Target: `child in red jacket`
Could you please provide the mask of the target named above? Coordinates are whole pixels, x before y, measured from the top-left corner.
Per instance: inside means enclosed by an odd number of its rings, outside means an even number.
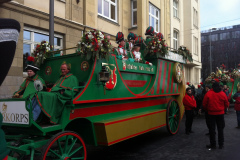
[[[191,88],[187,88],[186,90],[186,94],[183,99],[183,103],[185,108],[186,121],[185,122],[185,131],[188,136],[190,134],[188,133],[193,133],[192,129],[192,125],[194,116],[194,110],[192,109],[196,108],[197,104],[196,106],[196,101],[193,95],[192,94],[192,90]]]

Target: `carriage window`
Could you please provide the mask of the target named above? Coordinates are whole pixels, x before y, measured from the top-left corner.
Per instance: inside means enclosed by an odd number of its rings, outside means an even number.
[[[49,41],[49,33],[45,31],[32,28],[28,27],[25,27],[23,32],[23,36],[24,40],[23,41],[23,71],[25,71],[24,69],[26,65],[26,60],[29,55],[34,51],[36,45],[40,43],[41,41],[46,40],[44,41]],[[59,50],[63,48],[63,36],[58,34],[55,34],[54,37],[54,50]]]

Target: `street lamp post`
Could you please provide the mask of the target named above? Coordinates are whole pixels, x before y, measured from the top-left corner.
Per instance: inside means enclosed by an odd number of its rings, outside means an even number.
[[[211,28],[210,31],[210,39],[209,37],[210,41],[210,75],[212,72],[212,60],[211,47],[211,32],[217,29],[218,28]]]

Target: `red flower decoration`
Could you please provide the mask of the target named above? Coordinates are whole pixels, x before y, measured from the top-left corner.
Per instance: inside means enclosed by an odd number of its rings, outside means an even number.
[[[203,85],[203,82],[200,82],[201,85]]]
[[[34,62],[34,57],[30,56],[28,56],[27,59],[28,61],[33,62]]]
[[[217,78],[215,78],[214,81],[219,83],[219,79]]]
[[[188,83],[187,81],[187,85],[190,85],[189,81]]]
[[[198,85],[198,88],[201,88],[201,85]]]

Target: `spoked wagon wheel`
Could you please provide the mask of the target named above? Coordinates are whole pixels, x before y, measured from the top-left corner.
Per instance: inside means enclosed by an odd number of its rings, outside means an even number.
[[[63,131],[65,132],[61,132],[52,137],[44,147],[43,150],[42,155],[42,159],[45,160],[86,160],[87,153],[86,152],[86,148],[85,144],[83,140],[77,133],[69,131]]]
[[[178,132],[180,121],[180,109],[178,104],[176,100],[172,99],[171,99],[168,104],[167,109],[167,113],[166,118],[167,128],[170,134],[174,135],[175,134]]]

